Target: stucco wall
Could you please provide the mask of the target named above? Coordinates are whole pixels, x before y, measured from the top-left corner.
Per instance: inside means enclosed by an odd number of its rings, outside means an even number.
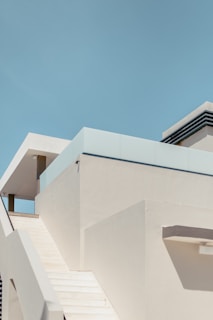
[[[2,311],[2,319],[12,319],[16,316],[17,320],[28,319],[36,320],[39,319],[62,319],[63,315],[61,307],[58,302],[57,298],[49,282],[47,275],[44,270],[36,251],[35,250],[30,238],[26,232],[22,230],[13,230],[10,223],[2,201],[0,201],[0,249],[1,253],[0,266],[1,279],[3,284]]]
[[[145,319],[145,296],[144,294],[145,286],[145,210],[144,203],[140,203],[108,218],[85,231],[85,263],[84,268],[94,271],[97,278],[106,292],[118,315],[120,320],[127,320],[132,319],[137,320],[141,320]]]
[[[79,269],[80,263],[80,205],[79,182],[79,171],[78,164],[73,164],[68,168],[56,179],[42,192],[36,197],[35,204],[35,212],[41,215],[42,219],[55,241],[68,266],[72,269]]]
[[[191,206],[175,205],[171,203],[155,202],[146,202],[146,282],[147,292],[146,290],[147,306],[146,315],[148,320],[162,319],[171,319],[176,320],[181,319],[185,320],[190,319],[199,320],[203,318],[210,320],[212,317],[212,304],[211,300],[213,288],[212,276],[213,264],[213,256],[198,255],[198,245],[194,244],[166,241],[162,241],[162,225],[179,225],[209,228],[213,228],[213,217],[212,210],[208,210],[203,208],[196,208]]]
[[[212,177],[198,174],[128,162],[86,155],[81,155],[78,163],[71,164],[68,168],[43,191],[37,197],[35,203],[35,209],[36,213],[41,214],[42,218],[53,237],[70,268],[78,269],[83,261],[84,249],[84,229],[89,227],[143,200],[168,201],[177,204],[206,208],[213,208],[213,199],[212,195],[213,185],[213,181]]]
[[[81,202],[81,227],[85,228],[98,222],[114,214],[143,200],[168,201],[176,204],[189,205],[206,208],[213,208],[213,199],[212,195],[213,185],[213,181],[212,177],[175,170],[127,162],[92,156],[82,155],[80,163],[81,183],[80,182]]]
[[[43,191],[36,199],[36,213],[40,213],[43,219],[56,241],[70,268],[79,268],[81,255],[81,264],[84,268],[94,270],[104,289],[121,317],[121,320],[141,320],[170,319],[176,320],[183,319],[189,319],[200,320],[204,313],[207,320],[211,318],[211,297],[213,289],[210,279],[213,268],[213,258],[209,256],[199,255],[197,245],[170,242],[162,240],[162,226],[176,224],[199,227],[213,228],[212,210],[213,206],[213,179],[209,176],[121,161],[86,155],[81,155],[79,164],[75,163],[68,168]],[[136,204],[145,199],[145,211],[142,204]],[[144,293],[144,280],[146,289]]]
[[[212,316],[212,300],[213,284],[211,280],[213,267],[213,257],[198,254],[198,244],[174,242],[162,239],[162,226],[175,224],[213,229],[212,211],[205,209],[189,206],[175,205],[171,203],[146,201],[144,204],[140,203],[93,226],[85,231],[85,267],[93,269],[117,310],[121,320],[133,319],[138,320],[152,320],[161,319],[186,320],[190,319],[199,320],[203,318],[210,320]]]

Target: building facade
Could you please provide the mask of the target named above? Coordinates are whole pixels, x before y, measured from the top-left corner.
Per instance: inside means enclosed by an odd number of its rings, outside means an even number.
[[[213,103],[207,102],[163,133],[162,142],[157,142],[88,128],[84,128],[70,141],[31,133],[26,138],[6,170],[0,181],[1,196],[8,198],[8,215],[2,201],[0,224],[0,243],[1,253],[0,268],[2,283],[2,319],[33,320],[43,319],[104,320],[118,319],[123,320],[166,320],[191,319],[196,320],[212,318],[213,229]],[[35,213],[31,215],[16,213],[15,199],[35,200]]]

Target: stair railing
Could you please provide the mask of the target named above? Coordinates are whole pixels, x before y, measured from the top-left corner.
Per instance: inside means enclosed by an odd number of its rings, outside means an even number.
[[[7,209],[3,200],[2,196],[0,194],[0,198],[4,208],[4,210],[7,216],[11,226],[12,230],[13,231],[14,231],[14,227],[12,223],[11,219],[9,215],[9,213]]]
[[[42,266],[29,236],[24,230],[14,230],[14,228],[7,210],[6,209],[2,197],[0,197],[0,232],[2,241],[1,246],[7,246],[8,250],[6,253],[7,259],[2,258],[2,261],[8,260],[6,264],[2,263],[2,269],[7,267],[8,262],[9,263],[10,274],[5,273],[6,278],[9,276],[14,279],[14,283],[18,284],[15,289],[20,292],[20,302],[24,316],[28,319],[36,319],[38,314],[42,314],[43,318],[41,319],[54,319],[60,320],[64,318],[63,312],[55,294],[51,286],[50,286],[48,278]],[[28,289],[32,287],[37,298],[30,310],[27,303],[30,298],[31,289]],[[27,275],[26,282],[23,282],[23,272]],[[30,317],[33,311],[34,316]]]
[[[4,235],[6,238],[9,234],[13,233],[14,229],[13,225],[12,223],[8,212],[3,201],[2,197],[0,195],[0,224]]]

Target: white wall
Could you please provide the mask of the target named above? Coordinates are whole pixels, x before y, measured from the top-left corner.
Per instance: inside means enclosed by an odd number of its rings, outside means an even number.
[[[98,222],[134,204],[143,200],[166,201],[172,202],[175,204],[189,205],[206,208],[213,208],[213,199],[212,195],[213,185],[213,177],[180,171],[122,161],[83,155],[81,158],[80,170],[81,178],[80,188],[81,196],[81,227],[85,228]]]
[[[213,257],[199,254],[197,244],[170,241],[162,239],[162,226],[175,224],[189,226],[208,228],[213,228],[212,211],[208,209],[177,205],[167,202],[156,202],[149,201],[135,205],[128,209],[98,223],[85,231],[85,267],[94,270],[103,287],[114,305],[121,320],[133,319],[138,320],[152,320],[161,319],[186,320],[190,319],[199,320],[203,318],[210,320],[212,316],[212,301],[213,283],[212,279],[213,267]]]
[[[76,256],[80,254],[80,231],[83,235],[81,241],[82,267],[94,270],[105,290],[120,316],[121,320],[142,320],[171,319],[175,320],[184,319],[200,320],[205,312],[205,319],[210,320],[211,314],[211,297],[213,289],[210,279],[213,268],[213,258],[198,255],[196,246],[192,244],[169,243],[162,240],[162,225],[172,225],[176,224],[199,227],[213,228],[212,210],[213,206],[213,179],[209,176],[121,161],[85,155],[80,155],[80,164],[72,165],[37,197],[37,213],[41,213],[44,221],[61,248],[64,240],[64,255],[72,268],[78,268]],[[145,199],[145,212],[142,204],[136,204]],[[144,280],[146,289],[144,299]]]
[[[206,208],[213,208],[213,199],[212,195],[213,185],[213,181],[212,177],[203,175],[139,164],[85,155],[81,155],[79,164],[72,164],[42,192],[37,197],[35,203],[35,212],[41,214],[42,218],[57,244],[59,249],[68,265],[72,269],[79,269],[84,253],[84,229],[89,227],[143,200],[166,201],[173,202],[174,204],[189,205]]]
[[[22,230],[16,230],[7,237],[7,256],[8,260],[6,280],[13,279],[16,287],[17,295],[24,318],[34,320],[42,319],[63,320],[63,312],[55,293],[50,283],[46,273],[35,250],[30,238],[26,232]],[[8,307],[10,312],[11,301],[8,301],[9,303]],[[12,297],[8,291],[10,299]]]
[[[22,230],[13,231],[9,222],[8,217],[3,205],[2,201],[0,201],[0,249],[1,253],[0,258],[0,269],[3,286],[3,298],[2,319],[6,320],[14,318],[15,313],[18,320],[27,319],[35,320],[42,319],[62,320],[63,314],[61,307],[58,302],[58,300],[50,284],[49,280],[31,241],[27,233]],[[11,278],[15,284],[16,290],[11,286]]]
[[[163,202],[154,202],[148,201],[146,204],[146,241],[146,299],[147,303],[146,316],[148,320],[165,319],[170,319],[177,320],[181,319],[185,320],[189,319],[198,320],[202,319],[209,320],[212,318],[212,300],[213,284],[212,280],[213,260],[213,256],[198,255],[198,245],[194,244],[165,241],[162,240],[162,225],[181,225],[208,228],[213,229],[213,221],[212,210]]]
[[[35,213],[40,214],[42,219],[55,241],[68,266],[72,269],[79,269],[80,263],[80,210],[79,177],[79,170],[77,164],[73,164],[68,168],[56,179],[42,192],[36,197],[35,204]]]
[[[9,293],[7,299],[8,297],[8,303],[9,301],[8,308],[8,320],[15,320],[13,319],[20,320],[24,320],[24,319],[20,304],[16,289],[14,287],[11,281],[9,279],[8,287]],[[5,295],[4,297],[6,297]]]
[[[125,320],[133,319],[136,320],[141,320],[145,319],[145,296],[144,294],[145,286],[145,210],[144,203],[140,203],[108,218],[94,226],[85,230],[85,269],[93,270],[97,278],[104,289],[120,319]]]

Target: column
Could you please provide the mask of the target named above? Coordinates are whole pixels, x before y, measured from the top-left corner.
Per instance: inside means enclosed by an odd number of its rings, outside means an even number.
[[[37,158],[37,179],[41,178],[40,177],[40,176],[46,168],[46,156],[38,155]]]
[[[14,201],[15,197],[14,194],[8,194],[8,211],[14,212]]]

